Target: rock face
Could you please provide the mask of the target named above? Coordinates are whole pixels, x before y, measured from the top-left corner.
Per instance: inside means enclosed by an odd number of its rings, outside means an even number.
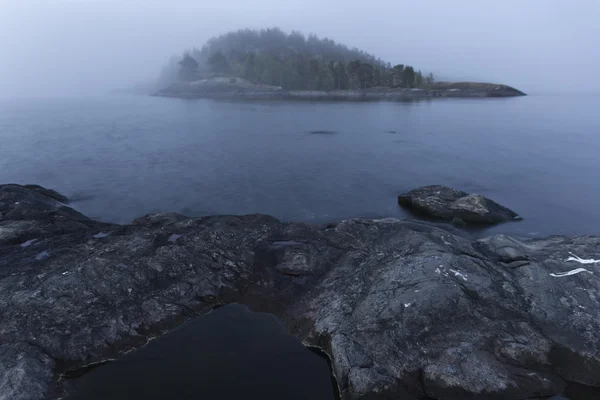
[[[431,185],[412,190],[398,197],[398,204],[419,214],[438,219],[449,220],[454,220],[455,222],[478,225],[487,225],[522,219],[516,213],[481,195],[471,194],[441,185]]]
[[[500,235],[472,241],[423,223],[394,220],[347,220],[327,227],[284,222],[262,215],[191,218],[176,214],[157,214],[138,219],[131,225],[121,226],[96,223],[36,191],[13,185],[0,186],[0,236],[9,231],[0,248],[0,398],[15,399],[57,398],[64,393],[57,374],[117,356],[180,324],[184,319],[203,313],[217,305],[240,302],[257,311],[274,313],[286,323],[289,331],[308,345],[319,346],[329,355],[344,399],[520,399],[549,397],[562,393],[567,381],[600,388],[600,237],[560,237],[523,241]]]

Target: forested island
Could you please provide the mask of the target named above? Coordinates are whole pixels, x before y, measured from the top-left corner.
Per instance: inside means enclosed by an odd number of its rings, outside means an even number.
[[[322,39],[313,34],[307,36],[295,31],[288,34],[277,28],[258,30],[246,29],[228,33],[211,39],[201,48],[187,51],[180,57],[174,57],[163,71],[159,79],[162,88],[157,95],[177,97],[230,97],[267,98],[365,98],[478,97],[499,97],[523,95],[520,91],[504,85],[479,83],[459,83],[437,82],[432,72],[425,74],[409,64],[393,65],[359,49],[351,48],[326,38]]]

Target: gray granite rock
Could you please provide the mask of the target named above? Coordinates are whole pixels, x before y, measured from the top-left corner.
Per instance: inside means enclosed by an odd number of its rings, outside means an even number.
[[[459,225],[469,224],[487,225],[522,219],[516,213],[481,195],[468,193],[444,186],[432,185],[412,190],[398,197],[399,206],[405,207],[418,214],[433,218],[447,220]]]
[[[45,398],[53,386],[53,373],[54,363],[52,359],[37,348],[26,343],[19,342],[0,344],[0,399],[21,400],[27,400]]]
[[[0,398],[55,399],[62,392],[57,373],[116,357],[179,325],[183,321],[223,304],[239,302],[257,311],[273,313],[286,323],[288,331],[308,345],[320,347],[330,356],[343,399],[421,398],[458,399],[522,399],[559,395],[568,381],[600,387],[600,238],[591,236],[560,236],[524,241],[500,235],[473,241],[424,223],[394,220],[348,220],[325,226],[281,222],[272,217],[260,215],[189,218],[176,214],[155,214],[122,226],[96,223],[29,188],[0,185],[0,228],[10,230],[0,248]],[[16,379],[13,371],[17,361],[21,372]]]

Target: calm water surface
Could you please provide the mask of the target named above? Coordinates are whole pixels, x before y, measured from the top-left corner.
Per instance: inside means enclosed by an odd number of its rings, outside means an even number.
[[[110,96],[82,99],[0,100],[0,183],[35,183],[50,187],[79,200],[72,205],[92,218],[123,223],[150,212],[173,211],[189,215],[267,213],[285,220],[323,222],[352,217],[408,217],[396,204],[396,195],[422,185],[443,184],[486,195],[521,214],[526,220],[493,228],[483,233],[503,232],[533,236],[555,234],[600,234],[600,96],[533,96],[505,99],[451,99],[409,103],[347,103],[271,102],[251,103],[169,99],[135,96]],[[311,131],[330,131],[334,133],[315,134]]]
[[[285,334],[281,324],[273,315],[250,312],[246,307],[238,305],[228,305],[209,314],[189,321],[177,329],[152,342],[141,350],[130,353],[118,360],[99,367],[70,383],[71,393],[66,400],[162,400],[166,399],[189,400],[211,399],[231,400],[244,399],[277,400],[335,400],[336,394],[327,360],[304,347],[299,340]]]

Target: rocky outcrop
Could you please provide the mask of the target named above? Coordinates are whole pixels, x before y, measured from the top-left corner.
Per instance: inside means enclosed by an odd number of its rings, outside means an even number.
[[[481,195],[468,193],[444,186],[434,185],[417,188],[397,197],[399,205],[407,208],[418,214],[437,219],[448,220],[460,224],[490,225],[510,221],[521,220],[520,216],[511,210]]]
[[[55,200],[66,204],[69,203],[69,199],[65,196],[53,190],[44,188],[44,187],[37,185],[24,185],[25,188],[28,189],[35,191],[44,195],[45,196]]]
[[[46,189],[36,185],[21,186],[17,185],[0,185],[0,246],[5,245],[20,244],[24,249],[39,239],[51,234],[75,233],[87,228],[98,228],[111,225],[94,221],[64,204],[67,200],[66,197],[54,191]],[[5,272],[0,266],[0,277]]]
[[[524,96],[526,94],[519,90],[506,85],[489,83],[471,82],[436,82],[432,85],[432,89],[439,90],[449,91],[466,94],[471,93],[485,93],[487,97],[501,97]]]
[[[423,223],[394,220],[348,220],[325,226],[281,222],[265,215],[190,218],[176,214],[156,214],[139,219],[130,225],[121,226],[96,223],[36,191],[13,185],[0,186],[0,235],[8,231],[11,238],[0,243],[0,391],[6,399],[57,398],[61,393],[60,372],[115,357],[217,305],[240,302],[255,310],[273,313],[285,322],[290,333],[309,345],[321,347],[329,356],[344,399],[394,399],[408,393],[412,398],[465,399],[545,398],[562,392],[568,382],[600,387],[600,237],[559,237],[522,241],[500,235],[473,241]]]
[[[286,90],[281,87],[262,84],[256,84],[242,78],[230,76],[207,76],[192,82],[177,82],[154,94],[157,96],[183,98],[248,99],[313,100],[329,100],[348,101],[383,100],[396,101],[428,99],[442,97],[476,98],[491,97],[505,97],[524,96],[524,93],[508,86],[494,84],[465,82],[459,83],[439,83],[430,89],[414,88],[402,88],[374,87],[363,90],[332,90],[328,91],[316,90]]]

